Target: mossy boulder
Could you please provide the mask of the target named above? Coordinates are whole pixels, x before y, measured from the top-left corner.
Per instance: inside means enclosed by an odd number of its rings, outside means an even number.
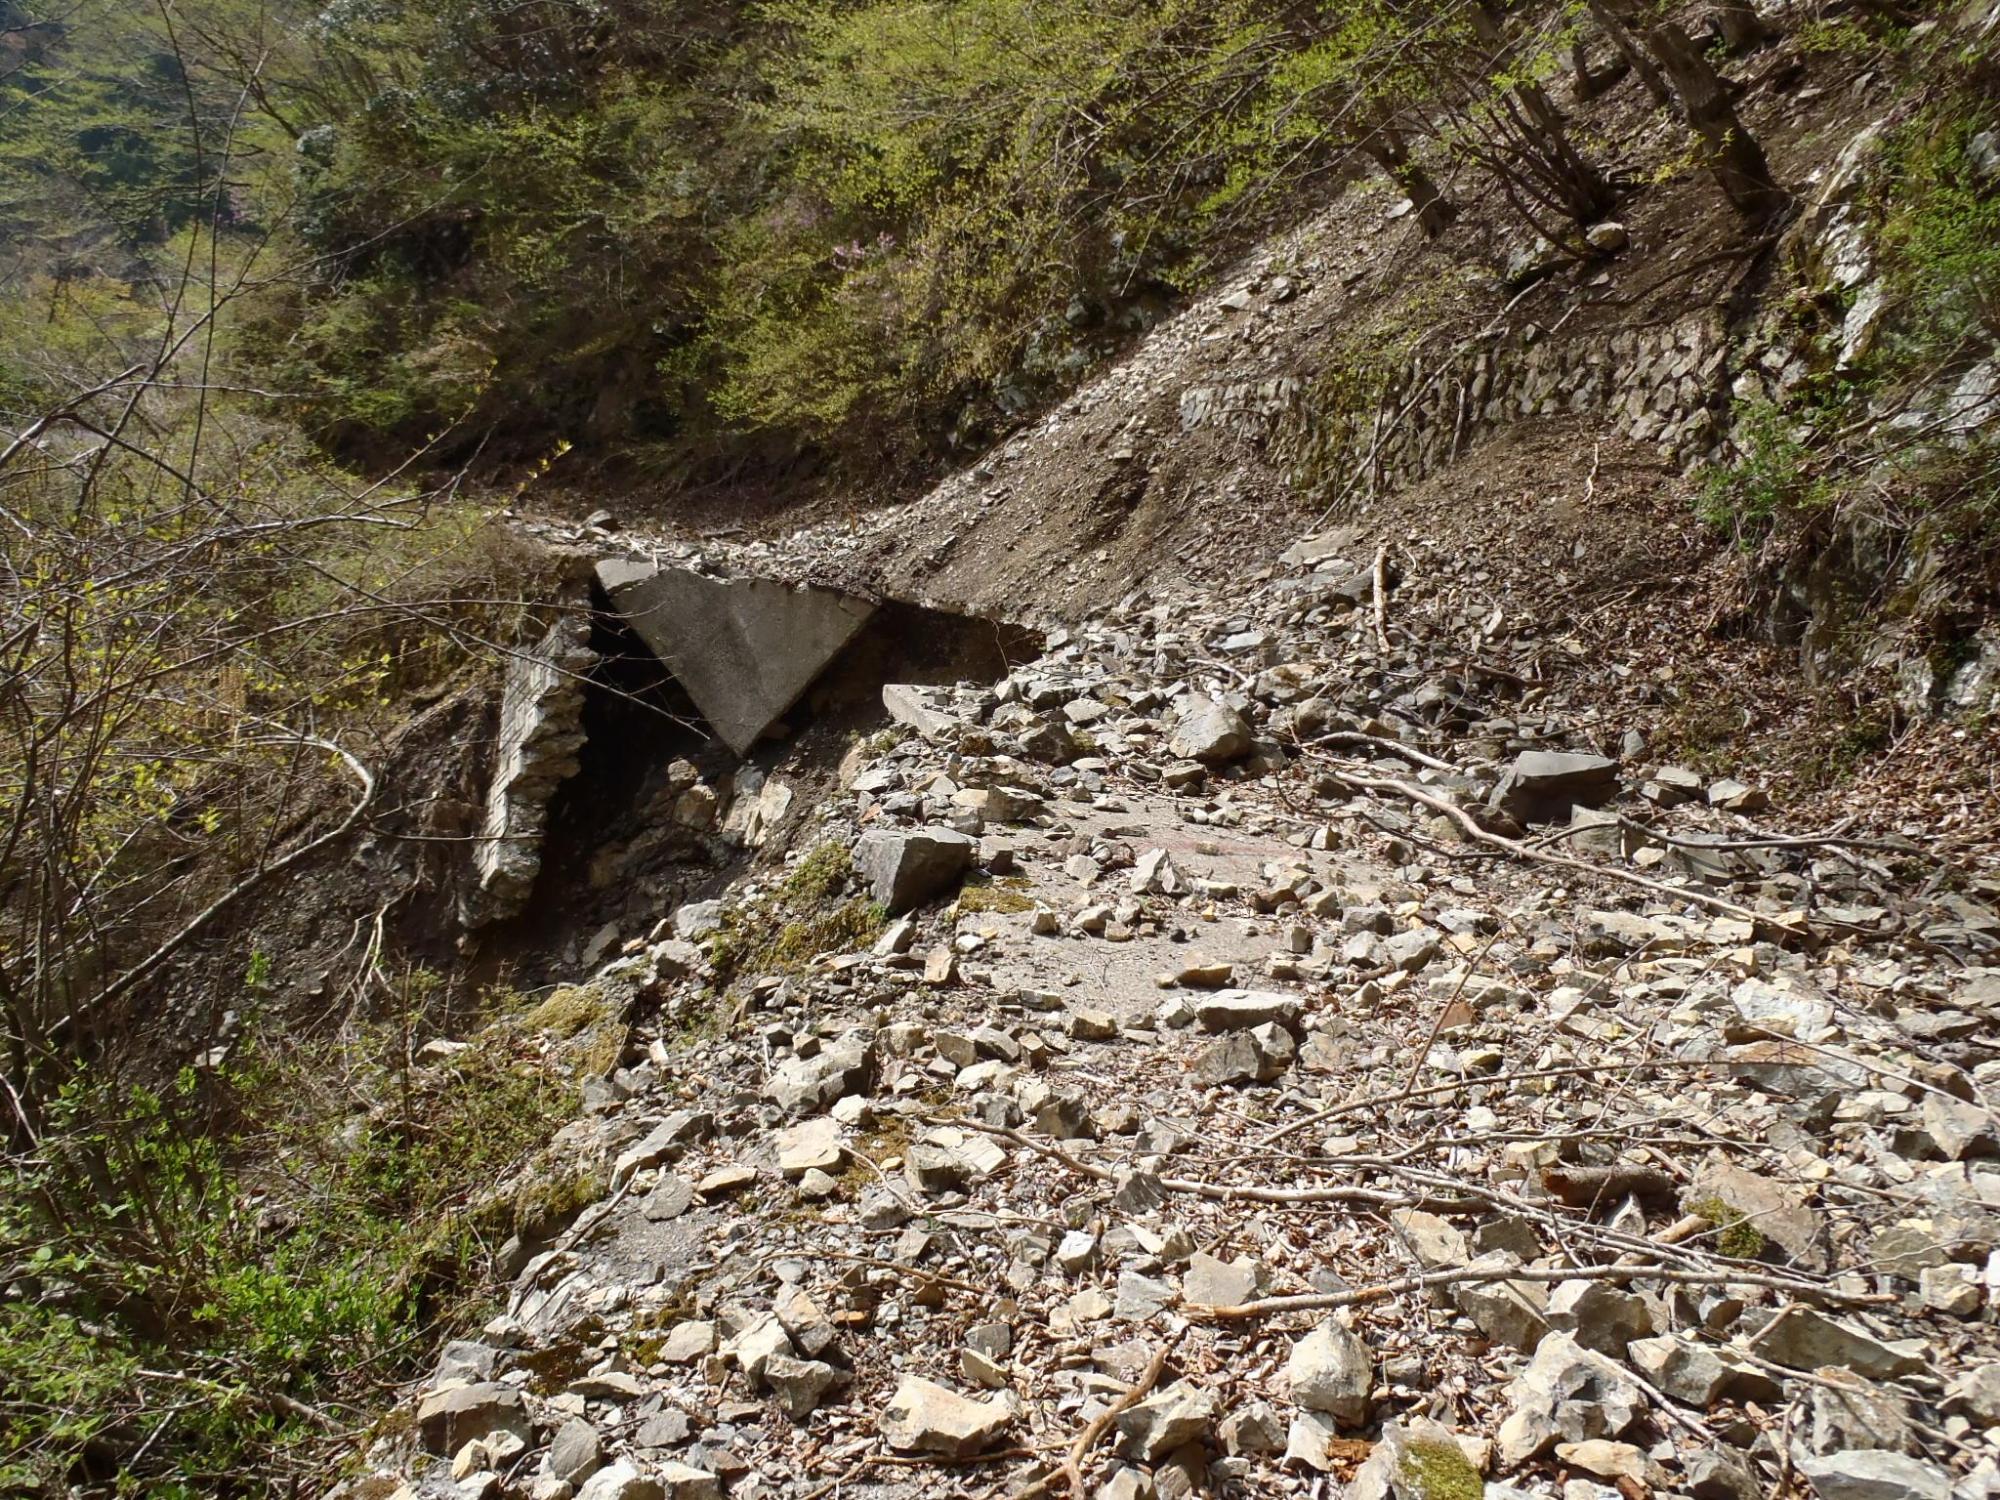
[[[1377,1446],[1352,1481],[1347,1492],[1348,1500],[1481,1500],[1485,1489],[1483,1477],[1451,1430],[1424,1418],[1386,1423]]]

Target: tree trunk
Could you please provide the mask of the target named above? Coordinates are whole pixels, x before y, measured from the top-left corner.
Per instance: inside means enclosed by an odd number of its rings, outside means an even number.
[[[1575,148],[1568,135],[1564,118],[1540,85],[1523,81],[1508,91],[1517,102],[1550,178],[1565,203],[1565,210],[1576,222],[1586,224],[1604,216],[1616,204],[1616,194],[1596,167]],[[1482,0],[1470,7],[1469,15],[1476,35],[1494,54],[1496,62],[1504,47],[1504,37],[1499,19]]]
[[[1709,168],[1734,207],[1746,215],[1764,217],[1789,203],[1791,197],[1775,181],[1760,143],[1740,123],[1724,83],[1686,32],[1673,22],[1659,22],[1646,30],[1645,39],[1681,98],[1687,121],[1709,147]]]
[[[1458,210],[1410,155],[1401,135],[1393,126],[1383,124],[1361,142],[1360,147],[1411,200],[1418,221],[1426,238],[1435,238],[1457,218]]]
[[[1619,55],[1601,72],[1592,72],[1585,44],[1580,40],[1572,44],[1571,61],[1576,97],[1580,100],[1589,100],[1601,95],[1621,80],[1630,69],[1629,62]]]
[[[1593,18],[1660,107],[1668,107],[1673,101],[1671,91],[1622,18],[1606,0],[1586,0]]]
[[[1750,0],[1720,0],[1717,9],[1718,22],[1725,45],[1732,53],[1746,52],[1768,40],[1771,34],[1770,29],[1756,11]]]

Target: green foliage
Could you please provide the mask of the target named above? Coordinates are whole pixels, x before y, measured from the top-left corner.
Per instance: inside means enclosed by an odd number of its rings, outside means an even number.
[[[1022,6],[1007,0],[891,0],[852,8],[800,3],[776,11],[789,35],[764,70],[768,97],[748,118],[779,167],[767,200],[727,235],[718,267],[712,330],[722,375],[714,400],[726,419],[825,438],[845,422],[868,419],[910,435],[975,398],[1018,411],[1034,387],[1069,380],[1086,364],[1106,320],[1143,312],[1142,302],[1193,269],[1199,202],[1221,123],[1272,33],[1239,5],[1199,6],[1180,0]]]
[[[801,859],[788,875],[784,885],[785,896],[795,901],[817,904],[827,901],[847,884],[854,874],[852,860],[846,845],[830,840],[817,846]]]
[[[968,884],[961,891],[956,904],[961,915],[985,912],[1004,914],[1018,914],[1032,910],[1036,903],[1016,884],[1010,884],[1006,880],[981,884]]]
[[[244,0],[184,0],[184,6],[111,25],[60,25],[21,85],[29,127],[0,169],[22,204],[59,179],[95,249],[159,247],[197,223],[246,245],[268,236],[300,270],[256,284],[257,313],[233,337],[280,409],[339,451],[380,462],[412,442],[531,458],[567,440],[627,454],[816,446],[895,460],[972,442],[1077,379],[1361,141],[1422,129],[1440,92],[1486,97],[1533,86],[1557,65],[1552,43],[1484,50],[1463,14],[1429,15],[1375,0],[1333,0],[1280,13],[1242,1],[791,0],[745,8],[698,0],[632,0],[610,13],[588,0],[423,0],[413,5],[247,6]],[[0,398],[25,375],[0,357]],[[50,258],[56,286],[76,279]]]
[[[1912,364],[1948,356],[1967,341],[2000,335],[2000,191],[1978,179],[1967,154],[1973,137],[2000,124],[2000,113],[1989,99],[1969,91],[1955,91],[1945,102],[1902,127],[1891,138],[1884,153],[1881,246],[1889,283],[1899,305],[1891,349],[1903,362]]]
[[[1422,1500],[1477,1500],[1484,1492],[1485,1486],[1479,1472],[1455,1444],[1413,1438],[1405,1447],[1401,1462],[1403,1476]]]
[[[1814,508],[1829,502],[1835,492],[1830,482],[1816,472],[1809,428],[1802,432],[1800,419],[1766,402],[1747,405],[1738,419],[1736,437],[1739,456],[1734,463],[1712,466],[1704,473],[1696,512],[1705,523],[1747,550],[1756,547],[1780,512]]]
[[[719,984],[725,989],[738,978],[798,971],[823,953],[852,951],[871,942],[888,922],[884,908],[862,896],[839,900],[854,878],[852,859],[845,846],[831,842],[816,846],[791,871],[772,897],[759,905],[728,908],[711,942],[710,957]]]
[[[0,1179],[0,1263],[18,1290],[0,1303],[0,1483],[11,1492],[55,1492],[84,1458],[123,1485],[166,1496],[260,1493],[271,1477],[295,1468],[325,1435],[306,1407],[343,1392],[359,1370],[383,1377],[415,1369],[484,1283],[487,1251],[466,1211],[540,1145],[572,1106],[568,1089],[509,1025],[494,1029],[422,1076],[382,1065],[406,1044],[407,1023],[398,1020],[330,1049],[247,1050],[244,1063],[213,1072],[184,1071],[165,1087],[122,1086],[77,1075],[47,1112],[41,1151],[11,1161]],[[324,1082],[376,1066],[379,1107],[350,1123],[347,1099]]]
[[[1808,19],[1796,29],[1794,42],[1803,53],[1829,56],[1870,57],[1892,40],[1900,40],[1900,34],[1893,38],[1878,36],[1859,14],[1841,17]]]

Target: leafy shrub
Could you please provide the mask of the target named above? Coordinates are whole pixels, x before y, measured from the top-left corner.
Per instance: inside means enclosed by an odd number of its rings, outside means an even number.
[[[325,1083],[401,1051],[408,1024],[399,1020],[332,1049],[248,1050],[243,1063],[215,1072],[184,1071],[163,1088],[75,1078],[47,1114],[41,1148],[0,1172],[0,1265],[13,1289],[0,1303],[0,1481],[11,1492],[58,1492],[82,1473],[165,1497],[265,1492],[276,1476],[303,1471],[340,1421],[319,1403],[342,1400],[364,1371],[373,1379],[418,1369],[435,1340],[457,1325],[485,1284],[487,1251],[467,1212],[541,1144],[570,1110],[569,1088],[504,1024],[418,1078],[401,1065],[376,1075],[377,1107],[350,1121],[345,1094]]]
[[[1962,341],[2000,336],[2000,192],[1974,172],[1968,149],[1973,138],[2000,125],[2000,113],[1988,99],[1955,90],[1944,103],[1902,127],[1888,141],[1884,164],[1886,182],[1881,244],[1890,284],[1902,306],[1895,321],[1903,358],[1912,363],[1951,354]]]
[[[1834,493],[1831,483],[1816,472],[1808,428],[1802,433],[1800,419],[1767,402],[1748,404],[1739,418],[1736,433],[1737,461],[1713,466],[1704,474],[1696,511],[1706,524],[1748,550],[1759,542],[1780,512],[1817,507],[1828,502]]]

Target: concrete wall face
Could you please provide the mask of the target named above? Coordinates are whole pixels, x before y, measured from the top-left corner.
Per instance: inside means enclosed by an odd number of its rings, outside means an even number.
[[[599,577],[614,608],[681,683],[716,733],[741,756],[780,718],[873,615],[875,606],[862,599],[825,589],[796,588],[765,579],[720,580],[682,569],[653,570],[618,559],[599,565]]]
[[[476,891],[463,915],[467,926],[478,926],[512,917],[524,907],[540,868],[548,802],[559,785],[576,772],[585,735],[581,717],[587,677],[598,659],[588,644],[588,627],[581,619],[565,618],[540,641],[510,660],[504,683],[494,771],[475,850]]]

